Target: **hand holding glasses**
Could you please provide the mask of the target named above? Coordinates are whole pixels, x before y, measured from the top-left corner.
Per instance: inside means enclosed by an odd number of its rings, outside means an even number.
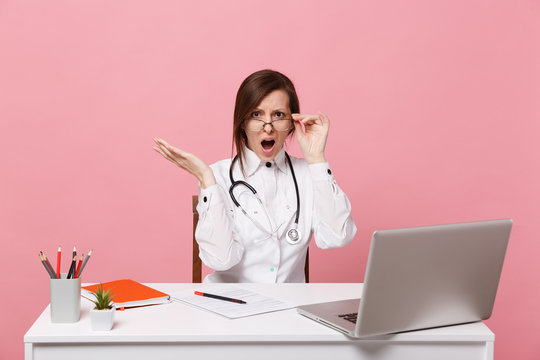
[[[301,114],[293,114],[296,137],[306,160],[310,164],[326,162],[324,154],[329,128],[329,120],[325,113],[321,112],[315,115]]]
[[[296,129],[296,138],[301,148],[305,158],[310,164],[324,162],[326,161],[324,154],[329,127],[329,118],[322,112],[316,115],[300,114],[293,114],[291,119],[284,119],[280,117],[269,122],[263,120],[257,116],[244,120],[244,130],[251,132],[261,132],[265,130],[266,125],[270,125],[273,131],[280,132],[289,132],[294,126]]]

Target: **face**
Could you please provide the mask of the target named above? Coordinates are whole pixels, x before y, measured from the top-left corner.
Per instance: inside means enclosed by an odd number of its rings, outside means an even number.
[[[275,131],[271,125],[267,124],[262,131],[257,132],[245,130],[247,138],[247,146],[251,151],[255,152],[262,161],[272,161],[282,148],[288,135],[289,131],[283,131],[281,132]],[[289,98],[287,94],[284,90],[275,90],[267,95],[249,114],[247,118],[254,118],[262,120],[268,124],[273,120],[286,119],[291,119],[291,115],[289,107]]]

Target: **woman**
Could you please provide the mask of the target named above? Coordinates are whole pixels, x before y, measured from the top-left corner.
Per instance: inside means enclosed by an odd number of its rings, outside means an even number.
[[[356,227],[350,215],[350,204],[346,196],[337,185],[324,154],[329,125],[328,117],[322,113],[315,115],[300,114],[298,98],[292,82],[283,74],[270,70],[262,70],[248,76],[238,90],[234,114],[233,135],[237,156],[233,159],[226,159],[209,166],[196,156],[169,145],[163,139],[154,139],[157,145],[154,149],[167,159],[195,176],[201,182],[198,207],[199,217],[196,234],[201,260],[215,272],[205,277],[205,282],[305,282],[304,267],[306,253],[312,233],[318,247],[324,249],[346,246],[356,234]],[[305,159],[289,157],[283,149],[286,138],[294,133]]]

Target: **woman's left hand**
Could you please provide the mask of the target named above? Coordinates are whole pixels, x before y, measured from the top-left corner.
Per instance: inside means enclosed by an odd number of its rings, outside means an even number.
[[[317,115],[297,114],[291,114],[294,122],[296,137],[306,160],[310,164],[324,162],[326,161],[324,154],[329,128],[329,118],[322,112]]]

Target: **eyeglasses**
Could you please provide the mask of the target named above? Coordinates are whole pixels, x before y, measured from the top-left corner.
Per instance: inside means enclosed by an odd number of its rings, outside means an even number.
[[[244,127],[245,131],[255,132],[259,132],[263,131],[266,125],[269,124],[275,131],[280,132],[284,132],[289,131],[292,127],[292,119],[285,119],[273,120],[270,122],[266,122],[262,120],[258,119],[248,119],[244,121],[245,126]]]

